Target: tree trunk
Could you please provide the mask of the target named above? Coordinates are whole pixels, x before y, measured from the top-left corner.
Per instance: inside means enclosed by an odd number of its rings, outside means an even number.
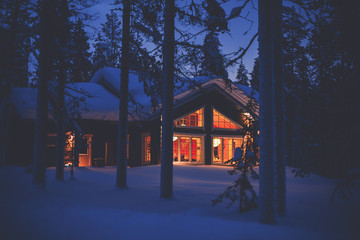
[[[173,127],[173,104],[174,72],[174,51],[175,47],[174,38],[174,27],[175,5],[174,0],[165,0],[165,13],[164,11],[165,18],[164,34],[163,53],[163,73],[162,104],[162,141],[161,164],[160,198],[171,198],[173,195]]]
[[[10,79],[8,79],[9,74],[4,73],[10,68],[6,62],[5,56],[12,56],[5,53],[3,54],[5,55],[0,57],[5,59],[1,59],[1,67],[4,67],[0,73],[0,82],[1,86],[0,93],[0,166],[2,166],[6,164],[6,156],[8,132],[9,111],[8,106],[8,100],[10,96],[11,88]]]
[[[1,114],[0,121],[0,166],[6,165],[7,147],[8,130],[9,118],[9,114],[8,101],[11,89],[10,84],[9,82],[5,80],[4,83],[5,86],[2,86],[4,91],[4,93],[1,97],[0,101],[0,116]]]
[[[66,78],[65,69],[64,56],[61,56],[60,62],[61,68],[61,76],[59,76],[57,90],[57,107],[56,111],[57,125],[56,148],[56,179],[64,180],[64,158],[65,152],[64,154],[65,142],[65,119],[64,121],[65,113],[65,84]],[[62,54],[64,53],[59,53]]]
[[[275,130],[274,134],[275,154],[276,167],[275,171],[276,193],[276,210],[279,216],[285,216],[286,212],[286,187],[285,180],[286,176],[285,167],[285,159],[284,152],[285,154],[284,121],[284,106],[283,83],[283,68],[281,39],[282,35],[281,26],[281,18],[282,0],[277,0],[272,2],[273,6],[272,26],[273,30],[272,36],[273,52],[273,72],[274,80],[273,78],[274,90],[274,118]]]
[[[50,45],[52,41],[51,30],[51,23],[49,19],[51,19],[51,11],[54,6],[53,1],[41,1],[40,30],[40,44],[39,67],[39,71],[38,88],[36,108],[35,132],[34,151],[33,181],[37,185],[38,184],[45,189],[46,156],[47,123],[48,113],[48,82],[51,77],[50,52]]]
[[[260,113],[259,117],[260,131],[260,162],[259,173],[260,177],[259,182],[259,197],[260,219],[260,223],[275,224],[274,192],[274,140],[274,113],[273,78],[272,52],[273,48],[272,33],[272,29],[273,1],[259,0],[259,61],[260,83]]]
[[[0,166],[4,165],[6,164],[8,129],[9,117],[9,111],[8,102],[10,97],[11,87],[14,81],[14,74],[16,50],[16,35],[18,31],[19,25],[17,22],[17,18],[19,17],[20,1],[16,1],[13,5],[13,9],[12,9],[10,29],[1,28],[1,33],[0,48],[1,52],[0,61],[0,123]]]
[[[128,99],[129,65],[129,56],[130,24],[130,13],[131,9],[130,4],[130,0],[123,0],[123,15],[122,44],[121,67],[120,99],[119,114],[119,126],[118,149],[117,170],[116,185],[121,188],[127,188],[127,146],[128,124]]]
[[[60,15],[57,19],[60,33],[58,36],[60,46],[56,49],[59,54],[59,76],[57,80],[57,99],[56,103],[57,107],[56,111],[57,125],[56,148],[56,179],[60,180],[64,180],[64,158],[65,154],[64,150],[65,146],[65,95],[66,73],[67,71],[65,61],[66,55],[65,51],[68,38],[67,37],[69,33],[67,31],[66,24],[67,18],[66,14],[69,10],[66,1],[59,1]]]

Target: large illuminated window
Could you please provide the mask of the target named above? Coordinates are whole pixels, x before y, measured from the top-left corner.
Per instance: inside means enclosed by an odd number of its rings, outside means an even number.
[[[174,136],[173,139],[173,158],[174,162],[200,162],[201,160],[202,144],[202,138],[200,137],[184,136]]]
[[[240,129],[240,126],[229,119],[217,111],[218,110],[213,109],[213,128],[231,129]]]
[[[223,164],[227,161],[233,158],[235,150],[238,147],[242,148],[241,147],[243,140],[243,138],[230,138],[214,137],[213,140],[213,163]]]
[[[204,123],[203,118],[203,108],[200,109],[182,118],[175,120],[175,126],[186,127],[203,127]]]

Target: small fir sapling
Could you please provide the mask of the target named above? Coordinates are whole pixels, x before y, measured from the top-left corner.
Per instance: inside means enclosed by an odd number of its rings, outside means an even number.
[[[239,212],[242,213],[258,207],[256,202],[257,198],[256,193],[249,179],[255,180],[259,178],[258,173],[252,168],[259,163],[259,150],[257,142],[258,132],[259,127],[257,117],[255,117],[250,114],[244,114],[244,119],[243,124],[245,136],[242,146],[235,149],[234,157],[226,162],[225,163],[233,165],[233,169],[228,171],[228,175],[238,175],[238,176],[234,183],[227,187],[225,191],[212,201],[213,206],[222,202],[224,198],[228,198],[232,202],[227,206],[229,207],[239,199]],[[257,106],[253,98],[251,98],[247,105],[246,110],[250,113],[254,113]]]

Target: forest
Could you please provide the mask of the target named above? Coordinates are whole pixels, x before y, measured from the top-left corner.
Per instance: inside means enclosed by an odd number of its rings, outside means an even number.
[[[333,194],[347,198],[360,177],[360,162],[357,152],[357,137],[360,133],[359,104],[360,48],[360,35],[356,34],[359,6],[350,0],[278,0],[274,1],[258,0],[177,0],[114,0],[109,11],[104,13],[106,20],[95,29],[91,23],[98,20],[87,10],[98,3],[93,0],[2,0],[0,4],[0,77],[0,165],[6,165],[9,116],[12,110],[9,103],[10,93],[14,87],[38,88],[33,162],[31,168],[34,183],[45,188],[47,124],[51,113],[57,129],[56,144],[56,179],[64,180],[64,162],[65,126],[70,125],[81,134],[81,130],[71,109],[66,109],[65,100],[68,83],[87,82],[102,67],[121,68],[121,74],[117,168],[116,173],[116,187],[127,188],[127,165],[128,101],[129,70],[138,72],[153,105],[162,104],[162,136],[160,184],[160,198],[173,198],[173,103],[175,83],[192,82],[199,76],[212,76],[220,78],[226,83],[233,82],[247,86],[260,93],[260,116],[254,119],[248,130],[254,140],[235,162],[233,171],[241,173],[236,182],[237,194],[235,200],[240,200],[240,212],[260,207],[260,222],[274,224],[276,216],[286,216],[286,193],[285,170],[286,166],[294,167],[293,175],[299,177],[315,174],[339,180]],[[235,51],[225,53],[222,35],[231,35],[230,26],[235,19],[240,19],[245,23],[236,30],[245,38],[236,40]],[[253,60],[252,70],[246,67],[244,61],[250,48],[258,43],[258,54]],[[248,179],[259,178],[259,201],[255,201],[255,193]],[[258,160],[260,163],[258,177],[253,176]],[[236,69],[236,75],[229,74],[230,69]],[[253,160],[257,155],[260,146],[260,159]]]

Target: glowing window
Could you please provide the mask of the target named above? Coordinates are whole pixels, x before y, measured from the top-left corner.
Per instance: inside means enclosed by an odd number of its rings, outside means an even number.
[[[191,149],[192,154],[191,159],[192,162],[199,162],[201,159],[201,138],[199,137],[193,137],[191,141],[192,142],[191,146],[192,150]]]
[[[243,138],[229,138],[215,137],[217,138],[213,138],[213,163],[221,164],[225,164],[225,162],[233,158],[235,150],[238,147],[242,148]]]
[[[174,136],[173,139],[173,158],[174,162],[199,162],[201,161],[202,143],[202,139],[201,137],[179,136]]]
[[[175,120],[175,126],[188,127],[203,127],[203,108],[200,109],[182,118]]]
[[[145,136],[144,140],[145,142],[145,160],[144,158],[145,162],[146,163],[150,163],[151,161],[151,136]]]
[[[239,125],[230,120],[226,117],[217,111],[218,110],[213,109],[213,128],[233,129],[240,129]]]

